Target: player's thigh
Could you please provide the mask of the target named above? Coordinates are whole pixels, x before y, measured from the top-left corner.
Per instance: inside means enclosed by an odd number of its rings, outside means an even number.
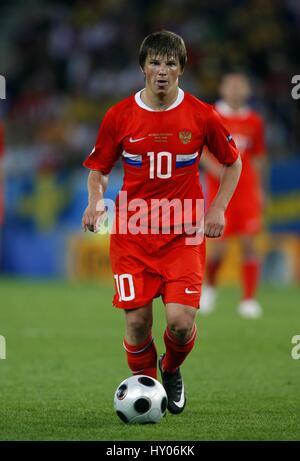
[[[228,241],[226,237],[224,238],[207,239],[207,251],[208,259],[211,261],[217,261],[224,258],[228,248]]]
[[[113,269],[115,285],[115,294],[113,300],[113,306],[127,310],[133,310],[138,309],[151,303],[153,299],[159,296],[161,292],[162,280],[158,274],[150,273],[146,270],[136,270],[134,265],[130,268],[122,268],[121,266],[115,267]]]
[[[162,280],[159,274],[149,269],[149,262],[146,255],[143,251],[140,245],[129,239],[117,236],[111,238],[111,243],[110,252],[112,271],[114,276],[115,288],[115,293],[113,301],[113,305],[118,308],[129,310],[140,308],[151,303],[153,299],[159,295],[162,284]]]
[[[248,259],[252,257],[255,258],[257,257],[258,253],[256,239],[256,235],[258,234],[243,234],[238,238],[240,239],[241,249],[243,257]]]
[[[205,241],[199,245],[185,245],[184,237],[180,245],[172,246],[170,244],[166,257],[160,260],[161,268],[164,275],[163,300],[165,305],[172,303],[187,306],[199,307],[202,283],[205,269]]]

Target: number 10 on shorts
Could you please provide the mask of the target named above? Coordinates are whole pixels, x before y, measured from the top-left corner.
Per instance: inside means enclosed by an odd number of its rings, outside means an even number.
[[[120,275],[116,274],[115,273],[114,278],[116,282],[116,286],[119,297],[119,301],[130,301],[134,299],[135,297],[135,293],[133,281],[133,278],[131,274],[122,274]]]

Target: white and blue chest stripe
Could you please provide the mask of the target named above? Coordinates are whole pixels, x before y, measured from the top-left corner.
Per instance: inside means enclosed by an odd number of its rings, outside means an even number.
[[[132,166],[141,167],[142,165],[142,155],[140,154],[131,154],[127,152],[124,150],[122,153],[123,158],[125,162]]]
[[[177,154],[176,157],[176,168],[180,168],[182,167],[189,166],[195,163],[198,155],[198,152],[197,152],[193,154]]]
[[[176,157],[176,168],[179,168],[192,165],[196,162],[198,154],[198,152],[191,154],[177,154]],[[124,150],[122,153],[123,158],[126,163],[132,166],[141,167],[142,165],[142,155],[140,154],[131,154],[127,152]]]

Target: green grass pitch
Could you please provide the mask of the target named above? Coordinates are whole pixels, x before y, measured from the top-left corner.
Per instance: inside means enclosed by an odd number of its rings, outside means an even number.
[[[158,425],[126,425],[115,415],[112,402],[115,389],[122,380],[130,375],[122,345],[124,326],[123,312],[111,307],[112,287],[93,284],[75,284],[64,282],[41,282],[0,279],[0,334],[6,338],[6,360],[0,360],[0,440],[104,440],[109,441],[158,440],[300,440],[300,361],[291,358],[292,337],[300,334],[299,288],[295,287],[280,288],[261,286],[259,298],[264,307],[264,317],[259,320],[246,320],[238,317],[236,310],[239,293],[237,288],[221,288],[217,311],[207,317],[197,316],[198,334],[195,348],[182,367],[188,401],[185,411],[177,416],[168,414]],[[159,354],[164,351],[162,338],[165,322],[162,300],[156,300],[154,308],[155,321],[153,331]]]

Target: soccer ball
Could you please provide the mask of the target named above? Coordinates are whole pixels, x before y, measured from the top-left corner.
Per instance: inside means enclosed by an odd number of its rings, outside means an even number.
[[[123,422],[128,423],[138,423],[142,424],[147,423],[158,423],[165,414],[167,406],[167,396],[164,387],[156,379],[143,375],[136,375],[128,378],[121,382],[116,391],[114,397],[114,406],[116,413]]]

